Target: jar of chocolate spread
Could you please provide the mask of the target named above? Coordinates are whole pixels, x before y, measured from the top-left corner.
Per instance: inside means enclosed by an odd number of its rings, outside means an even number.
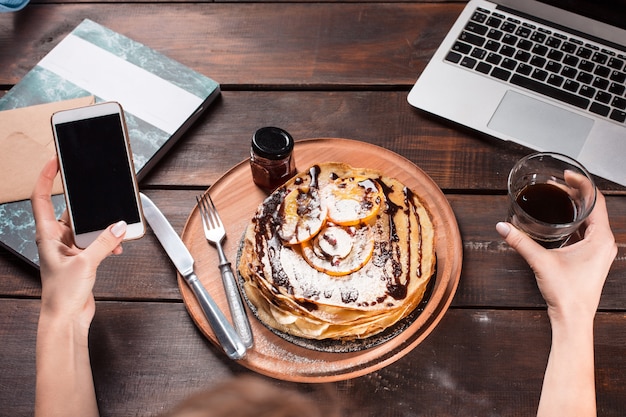
[[[282,129],[275,127],[264,127],[259,129],[254,133],[251,143],[250,163],[253,179],[256,185],[269,192],[274,190],[296,174],[295,161],[292,154],[294,143],[293,139],[289,133]]]

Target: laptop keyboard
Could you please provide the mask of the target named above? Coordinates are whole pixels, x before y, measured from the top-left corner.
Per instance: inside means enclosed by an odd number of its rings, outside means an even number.
[[[593,44],[585,40],[521,18],[498,11],[494,12],[478,7],[445,58],[447,61],[588,111],[621,124],[626,122],[626,55],[619,51]]]

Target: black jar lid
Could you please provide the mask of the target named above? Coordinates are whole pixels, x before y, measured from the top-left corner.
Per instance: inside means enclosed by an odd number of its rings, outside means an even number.
[[[264,127],[257,130],[253,135],[251,144],[253,152],[259,156],[267,159],[276,160],[282,159],[288,156],[292,152],[294,145],[293,139],[289,133],[282,129],[275,127]]]

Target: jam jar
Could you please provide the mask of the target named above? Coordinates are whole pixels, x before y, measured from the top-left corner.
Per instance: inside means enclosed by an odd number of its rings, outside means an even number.
[[[253,179],[256,185],[269,192],[274,190],[296,174],[295,160],[292,155],[294,144],[293,139],[289,133],[282,129],[275,127],[264,127],[259,129],[254,133],[251,143],[250,163]]]

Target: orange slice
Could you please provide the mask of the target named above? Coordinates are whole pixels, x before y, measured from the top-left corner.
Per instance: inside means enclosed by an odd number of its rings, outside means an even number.
[[[370,222],[378,213],[385,200],[383,192],[379,184],[375,181],[368,178],[352,177],[346,178],[338,178],[323,189],[323,196],[328,207],[328,215],[329,221],[342,226],[351,226]]]
[[[370,227],[366,225],[361,227],[342,227],[328,222],[314,238],[302,243],[302,255],[309,265],[317,270],[332,276],[345,276],[362,268],[371,258],[374,247],[374,241]]]
[[[310,239],[317,234],[324,224],[327,216],[327,208],[320,197],[318,188],[313,187],[303,186],[292,190],[286,195],[284,200],[280,207],[282,220],[281,224],[277,232],[281,239],[288,245],[293,245],[301,243]]]

